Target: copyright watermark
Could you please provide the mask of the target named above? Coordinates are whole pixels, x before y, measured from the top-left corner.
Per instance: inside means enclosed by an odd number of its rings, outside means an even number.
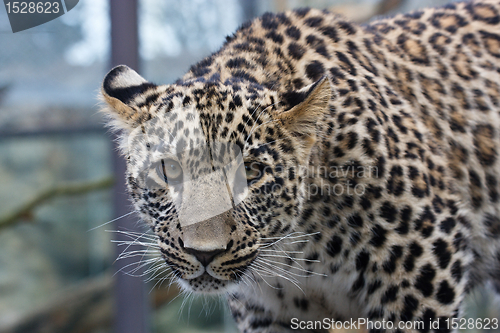
[[[43,24],[63,15],[71,10],[78,4],[79,0],[32,0],[22,1],[4,0],[4,3],[10,23],[13,33],[25,30]]]
[[[312,321],[302,321],[297,318],[292,318],[290,328],[293,330],[321,330],[344,329],[354,329],[358,330],[364,328],[370,330],[391,330],[395,329],[404,330],[412,330],[439,329],[454,330],[459,329],[463,330],[468,329],[481,329],[486,330],[499,328],[499,320],[496,318],[458,318],[436,319],[408,321],[402,321],[396,322],[384,320],[372,320],[365,318],[360,318],[341,321],[328,318],[322,320]]]

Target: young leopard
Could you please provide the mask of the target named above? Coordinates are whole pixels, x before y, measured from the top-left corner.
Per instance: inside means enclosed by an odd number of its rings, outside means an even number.
[[[103,81],[102,92],[115,127],[122,130],[121,150],[128,160],[127,183],[135,207],[154,232],[163,257],[183,289],[206,294],[227,293],[234,318],[242,332],[324,331],[332,320],[369,319],[371,331],[404,332],[455,331],[453,323],[460,316],[463,297],[473,287],[491,280],[493,286],[500,286],[500,62],[500,0],[485,0],[449,4],[443,8],[418,11],[360,27],[326,11],[302,9],[280,14],[267,14],[241,27],[219,51],[195,65],[186,75],[172,85],[154,85],[124,65],[114,68]],[[422,321],[422,326],[403,326],[408,321]]]

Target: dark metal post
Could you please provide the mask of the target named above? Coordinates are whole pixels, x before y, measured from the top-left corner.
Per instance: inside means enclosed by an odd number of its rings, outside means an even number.
[[[115,333],[149,333],[149,296],[142,278],[129,276],[124,273],[133,270],[134,266],[127,269],[126,265],[133,264],[136,258],[118,260],[115,265],[117,270],[125,269],[115,275]],[[124,64],[138,71],[139,69],[138,37],[137,0],[110,0],[111,28],[111,63],[112,67],[120,64]],[[122,216],[130,212],[131,207],[125,187],[125,174],[126,166],[125,161],[118,153],[116,145],[113,156],[114,168],[114,173],[117,179],[114,191],[114,209],[116,218]],[[137,227],[137,219],[131,214],[116,221],[115,226],[117,230],[140,231]],[[116,240],[130,240],[117,233]],[[129,248],[129,250],[138,250],[138,248]],[[134,272],[137,274],[142,272]]]
[[[257,0],[240,0],[240,4],[242,12],[242,21],[245,22],[249,21],[253,19],[258,15]]]

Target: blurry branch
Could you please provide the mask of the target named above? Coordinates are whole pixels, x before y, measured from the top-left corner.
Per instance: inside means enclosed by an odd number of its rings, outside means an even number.
[[[376,16],[385,15],[401,6],[405,0],[382,0],[376,3],[348,4],[334,6],[330,8],[331,11],[342,15],[351,20],[360,23],[365,22]]]
[[[109,177],[95,182],[85,182],[61,185],[44,191],[40,193],[32,199],[6,215],[0,218],[0,230],[15,224],[21,219],[32,215],[32,211],[37,207],[50,200],[56,197],[61,196],[79,195],[108,188],[112,186],[114,182],[113,178]]]
[[[75,286],[62,291],[52,299],[26,314],[21,316],[7,324],[0,326],[0,333],[90,333],[103,328],[112,327],[114,312],[114,287],[112,274],[109,273],[89,279]],[[158,288],[154,290],[154,297],[153,306],[157,308],[175,298],[179,292],[176,287],[170,288]]]

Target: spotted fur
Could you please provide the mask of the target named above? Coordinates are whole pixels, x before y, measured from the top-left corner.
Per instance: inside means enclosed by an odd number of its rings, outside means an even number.
[[[429,325],[430,320],[440,320],[441,331],[448,331],[444,320],[460,316],[463,297],[472,288],[489,280],[500,286],[500,183],[499,139],[500,129],[500,1],[480,0],[419,11],[359,26],[325,11],[302,9],[280,14],[267,14],[241,27],[218,52],[194,65],[185,76],[172,85],[153,85],[125,66],[114,68],[105,78],[102,91],[116,126],[125,130],[121,147],[128,160],[127,183],[135,207],[154,232],[164,259],[184,288],[201,293],[227,293],[232,312],[242,332],[289,332],[292,318],[308,320],[364,318],[391,321],[424,320],[423,332],[434,331]],[[225,213],[192,226],[182,227],[174,201],[179,194],[173,185],[147,186],[143,173],[154,164],[150,149],[161,141],[194,152],[178,161],[182,167],[201,159],[194,153],[197,142],[227,142],[240,147],[245,162],[254,162],[262,168],[258,179],[248,184],[248,195]],[[211,193],[200,181],[185,190],[191,193]],[[163,151],[163,155],[173,155],[176,151]]]

